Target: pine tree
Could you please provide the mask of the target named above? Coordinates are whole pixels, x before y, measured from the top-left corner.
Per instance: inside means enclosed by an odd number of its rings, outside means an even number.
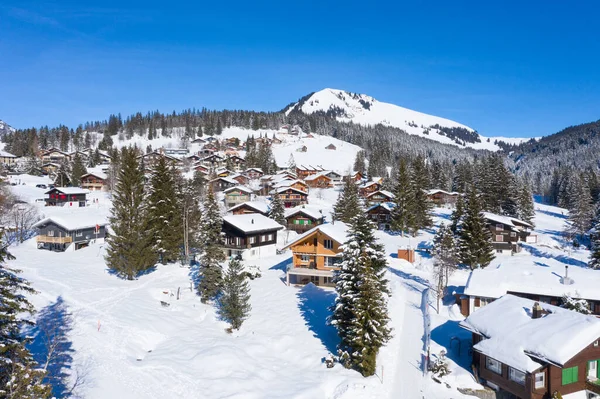
[[[569,201],[571,205],[569,209],[569,216],[568,220],[569,224],[569,232],[576,235],[585,235],[591,227],[592,220],[594,215],[594,207],[589,188],[587,186],[580,178],[576,178],[573,183],[573,187],[570,196],[571,200]]]
[[[427,169],[424,161],[422,157],[418,156],[414,161],[412,165],[411,181],[414,198],[414,216],[415,222],[412,231],[413,235],[416,235],[417,230],[427,228],[432,226],[432,203],[428,200],[426,192],[430,184]]]
[[[230,259],[228,268],[223,280],[223,285],[222,294],[219,300],[219,310],[221,317],[230,323],[232,329],[239,330],[243,322],[248,316],[251,310],[250,299],[250,289],[247,281],[247,277],[240,259],[236,258]]]
[[[495,257],[491,240],[491,232],[487,229],[485,220],[482,213],[480,203],[474,190],[470,190],[469,197],[466,206],[465,214],[460,231],[459,248],[461,255],[461,262],[469,266],[472,270],[481,267],[486,267]]]
[[[588,263],[588,266],[593,269],[600,270],[600,203],[596,208],[596,213],[593,222],[593,230],[591,236],[591,250],[590,259]]]
[[[535,210],[533,196],[530,189],[528,184],[524,183],[521,187],[517,200],[518,204],[518,218],[534,226]]]
[[[59,164],[54,181],[57,187],[68,187],[71,183],[70,178],[71,174],[70,167],[67,161],[64,161]]]
[[[592,314],[588,300],[582,299],[573,299],[568,293],[563,295],[561,302],[562,302],[561,307],[580,313],[588,315]]]
[[[451,223],[450,228],[453,234],[458,235],[460,227],[462,223],[462,218],[464,217],[465,209],[465,203],[462,194],[458,196],[456,203],[455,208],[451,215]]]
[[[78,152],[76,152],[73,158],[73,162],[71,172],[70,179],[72,186],[79,187],[81,184],[81,177],[87,173],[85,166]]]
[[[374,375],[376,366],[376,357],[379,350],[391,337],[391,330],[387,325],[389,321],[386,295],[389,291],[385,277],[386,257],[382,245],[377,242],[373,234],[373,225],[367,216],[361,213],[353,219],[349,232],[349,237],[343,248],[340,270],[334,274],[337,296],[330,321],[336,328],[340,338],[339,351],[340,359],[345,366],[356,369],[365,376]]]
[[[364,175],[366,169],[365,162],[365,154],[364,150],[361,150],[357,152],[354,164],[353,169],[355,172],[359,172]]]
[[[348,223],[358,214],[363,212],[358,195],[358,188],[355,182],[351,179],[346,179],[342,191],[339,195],[336,203],[334,207],[333,219],[342,221]]]
[[[182,218],[180,200],[182,196],[176,181],[178,171],[169,165],[165,157],[160,157],[154,168],[150,181],[150,192],[147,198],[147,202],[150,231],[154,238],[155,243],[154,248],[157,257],[162,264],[176,261],[180,256],[183,243],[183,233]]]
[[[204,204],[204,211],[201,225],[200,240],[203,250],[200,260],[200,272],[201,280],[198,286],[199,293],[201,297],[201,302],[206,303],[215,298],[220,292],[222,285],[222,268],[221,264],[226,258],[221,245],[222,237],[221,239],[222,220],[214,194],[210,188]]]
[[[113,197],[113,206],[111,212],[110,223],[114,233],[107,237],[108,245],[106,259],[108,267],[114,272],[120,276],[130,280],[134,279],[138,274],[151,268],[157,262],[153,249],[153,237],[150,229],[147,211],[146,198],[144,191],[144,173],[137,160],[137,153],[135,149],[124,147],[121,152],[118,174]]]
[[[281,225],[286,226],[285,211],[284,205],[279,195],[274,195],[273,200],[271,206],[270,214],[270,218],[274,220]]]
[[[43,384],[45,373],[39,369],[26,346],[28,339],[23,336],[22,331],[24,327],[34,325],[28,317],[34,313],[33,305],[29,302],[24,294],[32,294],[36,292],[26,280],[18,276],[19,270],[11,269],[5,266],[4,262],[15,258],[9,253],[3,239],[3,231],[0,229],[0,397],[10,399],[29,399],[48,398],[51,394],[51,387]]]
[[[391,227],[393,230],[401,232],[403,235],[416,226],[415,215],[415,198],[408,168],[404,159],[401,159],[398,166],[396,178],[396,185],[394,191],[396,205],[392,211],[391,216]]]
[[[288,170],[293,173],[296,173],[296,165],[295,160],[293,154],[290,154],[290,156],[288,162]]]
[[[439,315],[440,301],[448,285],[450,275],[455,271],[458,261],[459,256],[456,241],[451,229],[445,225],[441,225],[433,239],[434,245],[433,253],[434,255],[434,279],[436,283],[437,305],[437,311]]]
[[[502,190],[503,196],[501,203],[502,214],[508,216],[518,218],[519,214],[519,210],[520,191],[514,176],[510,175],[506,175],[502,182],[500,183],[504,189]]]

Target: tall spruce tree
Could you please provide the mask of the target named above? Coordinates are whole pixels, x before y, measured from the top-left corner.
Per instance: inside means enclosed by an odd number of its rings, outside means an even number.
[[[10,399],[30,399],[49,398],[51,394],[51,387],[44,384],[45,373],[38,366],[26,346],[29,340],[22,334],[22,329],[34,324],[28,317],[34,313],[33,306],[24,295],[36,293],[28,281],[18,276],[19,270],[7,268],[4,262],[14,258],[8,251],[3,239],[4,232],[0,229],[0,397]]]
[[[346,179],[342,191],[339,195],[336,203],[334,207],[333,219],[345,222],[346,223],[350,223],[353,218],[358,214],[362,212],[362,208],[358,194],[358,188],[355,182],[351,179]]]
[[[533,196],[530,189],[528,184],[523,183],[519,191],[517,200],[518,204],[518,213],[517,217],[522,220],[534,226],[535,210]]]
[[[459,255],[456,240],[451,228],[441,224],[433,240],[434,244],[433,252],[434,256],[434,278],[436,285],[437,308],[436,308],[438,315],[440,308],[440,301],[448,285],[450,275],[455,271],[459,259]]]
[[[58,168],[56,174],[54,181],[55,185],[59,187],[66,187],[71,185],[70,177],[71,175],[71,169],[69,163],[65,160],[60,163]]]
[[[451,222],[450,229],[454,235],[458,234],[465,212],[465,206],[464,197],[462,194],[458,196],[456,203],[455,208],[451,215]]]
[[[81,177],[87,173],[86,168],[82,159],[78,152],[76,152],[73,158],[73,161],[71,171],[70,179],[72,186],[77,187],[81,186]]]
[[[269,216],[278,223],[286,227],[285,210],[284,205],[282,200],[279,195],[274,195]]]
[[[424,159],[420,155],[413,161],[412,165],[411,182],[413,187],[414,203],[414,225],[412,231],[413,235],[416,235],[417,230],[427,228],[432,226],[432,205],[427,196],[426,191],[430,186],[428,174]]]
[[[154,266],[156,262],[156,257],[153,249],[153,238],[150,227],[146,203],[146,196],[144,192],[144,173],[137,160],[137,151],[130,147],[124,147],[121,151],[119,168],[113,196],[113,206],[111,210],[110,223],[114,233],[107,237],[108,245],[106,259],[108,267],[118,275],[132,281],[136,276]]]
[[[150,182],[150,192],[147,199],[149,226],[155,242],[154,249],[157,257],[162,264],[176,261],[180,257],[183,244],[182,208],[180,203],[182,196],[181,187],[177,184],[177,175],[179,172],[172,167],[168,162],[165,157],[160,157],[153,170]]]
[[[222,224],[222,220],[214,194],[210,188],[204,204],[204,210],[201,225],[200,236],[200,240],[202,248],[202,253],[200,257],[200,275],[201,279],[198,288],[202,303],[206,303],[215,298],[219,293],[222,287],[222,268],[221,264],[226,258],[222,248],[222,239],[221,234]]]
[[[231,324],[231,328],[238,330],[251,311],[250,298],[250,289],[248,285],[246,274],[241,260],[236,257],[229,261],[229,265],[223,280],[223,285],[222,294],[219,299],[219,312],[222,318],[226,320]]]
[[[590,191],[583,179],[577,177],[573,179],[572,188],[569,194],[570,199],[569,216],[568,220],[569,224],[569,232],[576,235],[582,236],[586,234],[591,227],[594,214],[594,207]]]
[[[416,195],[415,197],[409,170],[405,160],[401,158],[396,173],[396,185],[394,191],[396,205],[391,214],[391,228],[402,233],[402,235],[414,229],[416,225],[415,216],[415,203]]]
[[[485,220],[483,216],[480,202],[474,190],[470,190],[463,220],[460,231],[459,246],[461,257],[461,262],[467,265],[473,270],[480,267],[486,267],[495,257],[493,247],[491,241],[491,232],[487,229]]]
[[[389,318],[387,311],[387,299],[386,295],[389,291],[385,277],[386,257],[382,245],[377,242],[373,234],[373,225],[362,212],[353,219],[349,232],[349,237],[343,247],[342,258],[339,271],[335,273],[334,280],[336,287],[337,296],[330,322],[336,327],[340,340],[338,351],[342,363],[347,367],[355,369],[365,376],[374,375],[376,368],[376,357],[379,350],[391,337],[391,330],[388,326]]]

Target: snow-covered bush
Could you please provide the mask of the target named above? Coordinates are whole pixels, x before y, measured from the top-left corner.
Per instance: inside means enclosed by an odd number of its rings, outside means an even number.
[[[582,299],[576,299],[572,298],[569,294],[565,294],[562,298],[562,303],[561,307],[578,312],[584,314],[591,314],[591,312],[589,304],[586,300]]]
[[[440,378],[450,374],[451,373],[446,356],[446,353],[443,349],[438,355],[436,361],[430,364],[429,369],[433,374],[434,377]]]

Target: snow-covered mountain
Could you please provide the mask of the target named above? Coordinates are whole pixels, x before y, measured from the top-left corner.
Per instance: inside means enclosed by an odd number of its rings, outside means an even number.
[[[16,130],[2,120],[0,120],[0,137],[7,133],[15,131]]]
[[[370,96],[336,89],[327,88],[304,97],[297,102],[292,104],[285,109],[286,116],[294,112],[309,114],[321,111],[336,117],[337,121],[350,122],[362,125],[374,125],[381,124],[387,126],[400,128],[410,134],[417,135],[440,142],[479,149],[498,150],[498,146],[493,143],[498,139],[508,143],[519,143],[527,139],[484,137],[470,127],[448,119],[423,113],[388,103],[381,102]]]

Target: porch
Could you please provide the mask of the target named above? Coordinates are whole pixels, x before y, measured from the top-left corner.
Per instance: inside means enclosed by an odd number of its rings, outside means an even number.
[[[334,287],[335,285],[332,280],[333,276],[333,270],[320,270],[315,268],[297,267],[291,267],[286,274],[286,282],[288,286],[292,284],[297,285],[306,285],[304,284],[312,283],[317,286]]]

